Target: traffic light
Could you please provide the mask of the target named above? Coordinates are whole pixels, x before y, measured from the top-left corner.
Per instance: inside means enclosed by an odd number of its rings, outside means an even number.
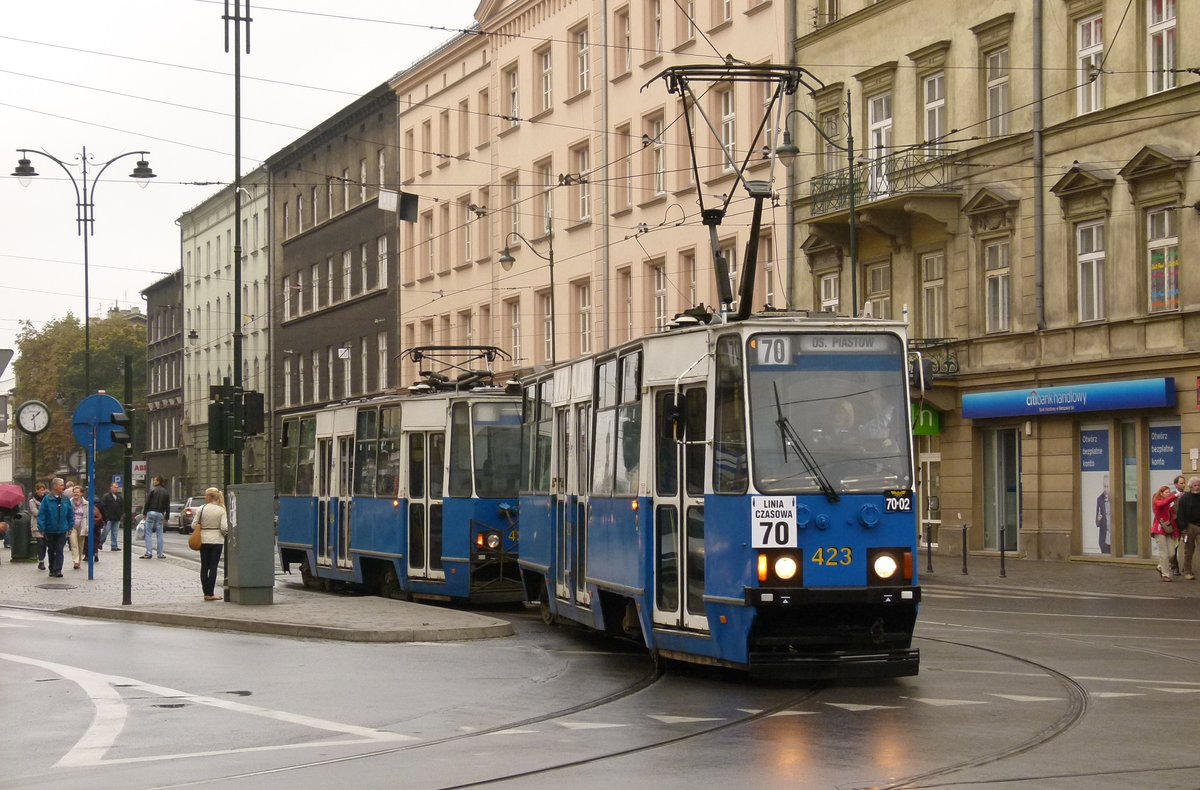
[[[129,412],[113,412],[111,416],[111,439],[113,443],[127,445],[132,445],[132,410]]]
[[[264,395],[260,392],[247,390],[243,394],[243,436],[253,436],[263,433],[265,426],[265,412]]]
[[[233,404],[227,404],[221,400],[214,400],[209,402],[208,411],[208,429],[209,435],[208,446],[210,451],[223,453],[233,451],[232,437],[227,429],[227,407],[231,408]]]

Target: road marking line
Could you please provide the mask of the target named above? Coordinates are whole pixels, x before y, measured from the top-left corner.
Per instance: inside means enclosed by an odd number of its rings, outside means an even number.
[[[1038,702],[1063,701],[1063,698],[1053,697],[1046,697],[1023,695],[1002,694],[994,693],[989,693],[989,695],[1017,702]]]
[[[989,704],[988,701],[950,699],[928,698],[921,698],[901,696],[901,699],[906,699],[932,706],[939,707],[945,707],[967,705],[972,705]]]
[[[578,722],[560,721],[555,723],[561,727],[573,730],[588,730],[625,727],[630,725],[625,724],[589,722]]]
[[[1146,687],[1152,690],[1169,693],[1178,694],[1191,694],[1200,693],[1200,689],[1192,688],[1182,688],[1160,687]]]
[[[792,716],[815,715],[819,712],[815,711],[806,711],[786,710],[770,714],[768,718],[773,717]]]
[[[197,695],[120,676],[104,674],[68,665],[0,652],[0,659],[38,667],[55,673],[76,683],[86,692],[97,709],[92,723],[76,743],[55,765],[63,767],[93,766],[113,762],[132,762],[268,750],[281,747],[268,746],[185,754],[162,755],[153,757],[105,760],[105,755],[121,732],[127,718],[127,706],[117,687],[129,688],[160,696],[240,713],[244,713],[311,728],[358,736],[360,743],[377,743],[382,741],[419,740],[412,736],[353,725],[282,711],[263,708],[238,702]]]
[[[900,706],[870,705],[865,704],[843,703],[834,703],[826,702],[824,704],[853,712],[859,712],[872,710],[891,709],[899,709]]]
[[[1140,693],[1120,692],[1090,692],[1092,697],[1104,699],[1105,698],[1117,698],[1137,696],[1143,696],[1145,695]]]
[[[715,717],[711,718],[663,715],[648,715],[649,717],[657,720],[665,724],[673,724],[694,723],[716,721],[723,721],[723,718]]]
[[[1011,610],[961,609],[938,609],[937,612],[963,612],[975,614],[1008,615],[1017,615],[1033,617],[1071,618],[1086,619],[1097,619],[1124,621],[1135,621],[1168,622],[1190,624],[1200,623],[1200,620],[1185,618],[1143,617],[1123,616],[1074,614],[1051,612],[1027,612]]]

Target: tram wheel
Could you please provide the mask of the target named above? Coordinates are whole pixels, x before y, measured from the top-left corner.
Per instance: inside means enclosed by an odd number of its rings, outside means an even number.
[[[320,587],[320,580],[315,577],[310,569],[307,557],[304,557],[300,565],[300,571],[303,584],[305,588],[315,589]]]
[[[555,622],[556,618],[550,606],[548,586],[544,583],[538,600],[540,617],[543,623],[547,625],[551,625]]]
[[[394,565],[389,563],[381,576],[379,587],[379,595],[384,598],[403,599],[404,597]]]

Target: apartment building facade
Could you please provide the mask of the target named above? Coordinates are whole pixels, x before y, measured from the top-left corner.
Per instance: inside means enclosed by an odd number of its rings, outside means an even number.
[[[716,304],[713,257],[699,213],[701,195],[710,203],[732,195],[727,216],[718,230],[720,246],[738,274],[748,237],[750,202],[726,161],[725,151],[740,164],[750,148],[755,153],[746,178],[768,180],[781,194],[787,178],[771,152],[774,140],[754,136],[764,116],[764,94],[744,84],[718,82],[699,86],[700,104],[692,109],[699,161],[695,169],[682,115],[685,102],[655,77],[668,67],[693,64],[784,62],[789,5],[775,0],[731,0],[678,3],[644,0],[599,4],[581,0],[490,0],[476,10],[478,31],[459,35],[391,80],[397,99],[402,188],[418,197],[418,218],[400,242],[402,347],[433,344],[490,344],[512,355],[511,369],[527,370],[600,350],[665,327],[675,314],[699,304]],[[782,201],[768,210],[763,232],[756,304],[784,306],[789,289],[783,252],[787,233],[786,208]],[[417,378],[416,364],[402,367],[402,384]]]
[[[1200,232],[1195,156],[1200,132],[1200,85],[1193,70],[1200,8],[1174,0],[1077,0],[958,2],[951,0],[812,0],[799,3],[795,44],[797,62],[817,64],[825,86],[797,103],[813,120],[792,119],[802,153],[795,166],[797,238],[794,300],[799,307],[908,319],[915,349],[936,359],[940,376],[917,418],[922,518],[944,548],[956,551],[964,533],[972,550],[1010,549],[1030,558],[1149,559],[1152,492],[1179,474],[1196,474],[1200,443],[1200,362],[1193,352],[1200,333],[1200,283],[1183,265]]]
[[[147,415],[143,445],[147,480],[159,475],[168,481],[173,502],[189,495],[181,477],[183,466],[184,384],[185,376],[184,341],[183,271],[179,270],[162,278],[140,292],[146,303],[147,332],[146,391]]]
[[[261,166],[242,178],[241,221],[242,252],[241,265],[241,316],[234,315],[234,263],[235,223],[234,186],[227,186],[180,217],[182,257],[183,323],[183,420],[179,439],[183,457],[177,487],[173,484],[172,493],[181,497],[199,495],[207,486],[220,485],[224,478],[224,457],[209,450],[208,411],[210,387],[234,378],[233,333],[239,320],[242,333],[242,380],[244,389],[269,392],[271,377],[271,206],[267,168]],[[270,432],[246,440],[243,456],[243,481],[254,482],[270,480]]]
[[[273,385],[270,389],[276,426],[286,414],[383,392],[396,385],[398,303],[396,286],[397,212],[383,209],[388,195],[396,196],[395,149],[395,95],[385,82],[268,159],[273,206],[272,243],[274,265],[270,288],[274,325]]]

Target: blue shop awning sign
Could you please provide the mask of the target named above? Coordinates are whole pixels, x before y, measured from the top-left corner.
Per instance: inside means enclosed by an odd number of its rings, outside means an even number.
[[[1176,403],[1175,379],[1171,377],[1053,387],[1045,387],[967,394],[962,397],[962,416],[967,419],[979,419],[1018,416],[1030,416],[1116,410],[1173,407]]]

